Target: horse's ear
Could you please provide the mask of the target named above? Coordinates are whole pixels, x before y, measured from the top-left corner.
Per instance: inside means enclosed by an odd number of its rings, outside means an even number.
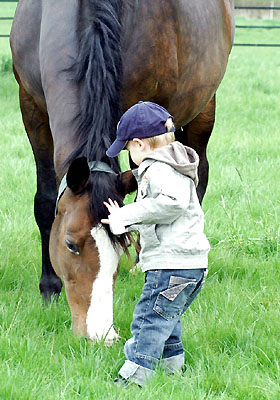
[[[74,160],[71,164],[67,173],[66,178],[67,185],[71,190],[74,194],[78,194],[81,192],[88,181],[90,175],[90,171],[86,157],[82,157]]]
[[[120,184],[120,194],[123,198],[127,194],[133,192],[136,190],[137,190],[137,182],[131,170],[124,172],[119,174]]]

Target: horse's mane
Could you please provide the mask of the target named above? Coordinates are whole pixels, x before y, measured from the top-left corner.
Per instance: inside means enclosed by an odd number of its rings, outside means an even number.
[[[91,174],[86,190],[89,194],[90,198],[88,211],[90,216],[94,216],[95,224],[101,224],[101,219],[105,219],[108,218],[108,212],[107,208],[103,204],[104,199],[108,200],[109,196],[112,200],[117,201],[120,206],[124,205],[121,196],[122,190],[121,186],[120,177],[116,175],[112,174],[108,174],[103,172],[95,172]],[[124,251],[127,252],[127,248],[130,242],[131,238],[129,234],[124,234],[116,236],[111,231],[108,224],[103,226],[106,230],[109,237],[115,248],[117,245],[121,245]]]
[[[105,153],[115,139],[117,123],[121,115],[120,98],[122,71],[121,46],[121,0],[88,0],[88,6],[86,19],[90,21],[85,29],[81,28],[85,22],[80,20],[80,34],[78,58],[70,69],[74,81],[80,89],[80,112],[75,117],[77,145],[64,164],[66,168],[78,157],[86,157],[88,161],[106,161],[116,173],[121,172],[117,159],[108,158]],[[93,216],[95,223],[99,224],[102,218],[107,218],[108,211],[102,202],[110,197],[122,205],[122,199],[119,194],[121,190],[117,175],[101,172],[93,172],[90,177],[86,190],[90,195],[89,210],[89,215]],[[128,235],[114,236],[107,225],[104,225],[113,245],[120,244],[126,251],[128,243]],[[80,18],[85,18],[82,13]]]
[[[105,161],[118,173],[119,165],[116,159],[110,159],[104,154],[115,138],[116,126],[121,114],[120,98],[122,71],[121,46],[121,0],[87,0],[91,16],[86,16],[90,22],[80,35],[78,57],[71,69],[73,79],[80,88],[80,111],[74,122],[77,127],[77,147],[70,155],[64,165],[69,166],[72,161],[78,157],[86,156],[89,161]],[[82,20],[79,26],[83,26]]]

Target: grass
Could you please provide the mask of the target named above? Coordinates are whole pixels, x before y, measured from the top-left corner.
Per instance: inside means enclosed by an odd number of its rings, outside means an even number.
[[[70,329],[70,311],[63,291],[58,303],[43,308],[38,289],[40,274],[40,239],[33,215],[33,198],[35,191],[35,167],[30,146],[24,132],[18,105],[17,86],[9,70],[0,74],[0,129],[1,135],[0,158],[1,179],[0,222],[0,400],[71,399],[117,399],[250,400],[278,400],[280,396],[280,359],[279,316],[280,293],[278,284],[280,207],[279,169],[280,161],[279,151],[280,143],[279,112],[280,50],[265,48],[236,48],[232,51],[226,75],[218,91],[216,125],[209,144],[210,179],[203,206],[206,218],[206,233],[212,244],[209,260],[210,271],[204,289],[188,312],[183,316],[183,340],[186,351],[186,365],[182,376],[167,377],[159,371],[146,388],[129,387],[122,390],[111,383],[124,359],[122,350],[125,338],[130,336],[129,327],[134,307],[141,292],[144,277],[139,271],[134,276],[129,271],[130,266],[124,258],[117,281],[115,293],[115,325],[124,339],[110,348],[90,343],[86,340],[74,336]]]

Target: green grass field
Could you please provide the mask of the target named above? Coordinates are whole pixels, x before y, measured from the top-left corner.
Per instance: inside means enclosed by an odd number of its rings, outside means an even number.
[[[124,339],[110,348],[95,344],[74,336],[70,329],[70,311],[63,291],[57,304],[43,307],[38,288],[40,273],[40,239],[33,215],[33,198],[35,191],[35,167],[31,150],[21,120],[18,103],[17,86],[10,71],[0,73],[0,131],[1,135],[0,158],[1,179],[0,224],[0,400],[122,399],[245,400],[278,400],[280,396],[280,347],[279,324],[280,311],[279,266],[280,204],[279,170],[280,166],[280,102],[279,93],[280,71],[280,49],[266,48],[236,48],[232,51],[226,75],[218,91],[216,125],[209,144],[208,153],[211,168],[209,184],[203,205],[206,217],[206,232],[212,244],[209,261],[210,270],[204,289],[188,312],[183,317],[183,340],[186,351],[186,365],[182,375],[166,376],[160,371],[146,388],[129,387],[125,389],[115,387],[112,382],[124,360],[123,349],[124,340],[130,336],[129,328],[134,307],[140,295],[144,277],[141,272],[131,275],[127,261],[123,260],[115,291],[115,327]],[[0,57],[9,55],[7,39],[0,39]],[[266,40],[280,43],[279,37],[275,41],[275,31]],[[250,40],[256,40],[255,33],[250,32]]]

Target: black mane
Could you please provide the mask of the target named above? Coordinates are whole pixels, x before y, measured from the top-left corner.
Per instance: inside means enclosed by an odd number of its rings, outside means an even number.
[[[114,171],[119,172],[119,165],[117,159],[110,159],[104,154],[115,138],[116,126],[121,114],[120,98],[122,71],[121,46],[121,0],[88,0],[91,17],[87,17],[91,23],[81,32],[79,46],[79,55],[72,68],[73,78],[80,89],[80,111],[75,120],[77,127],[77,147],[70,155],[66,161],[67,167],[76,157],[86,156],[89,161],[106,161]]]
[[[100,224],[102,219],[108,219],[108,209],[104,206],[103,201],[105,200],[107,201],[110,197],[113,201],[117,201],[120,206],[124,205],[123,204],[123,190],[120,175],[103,172],[92,172],[89,179],[86,189],[90,197],[88,212],[89,212],[89,216],[93,216],[95,224]],[[111,231],[108,225],[102,225],[106,230],[109,237],[114,247],[118,244],[120,244],[125,252],[127,252],[127,248],[131,238],[129,234],[124,234],[116,236]]]
[[[81,13],[79,51],[78,57],[71,69],[73,79],[79,88],[80,98],[80,111],[74,122],[77,126],[77,148],[73,150],[64,165],[68,167],[77,157],[86,157],[88,161],[104,161],[117,173],[121,172],[117,158],[108,158],[105,153],[115,139],[117,123],[121,115],[120,97],[121,89],[122,69],[121,46],[121,26],[122,0],[88,0],[86,16]],[[92,172],[86,188],[90,198],[88,211],[90,217],[93,217],[95,224],[100,224],[101,219],[108,217],[108,211],[102,201],[107,201],[109,197],[118,201],[119,205],[122,205],[121,189],[118,175],[104,172]],[[126,252],[127,248],[129,235],[125,234],[118,236],[112,234],[108,225],[104,225],[113,245],[120,244]],[[81,28],[85,22],[83,18],[90,21],[85,29]]]

